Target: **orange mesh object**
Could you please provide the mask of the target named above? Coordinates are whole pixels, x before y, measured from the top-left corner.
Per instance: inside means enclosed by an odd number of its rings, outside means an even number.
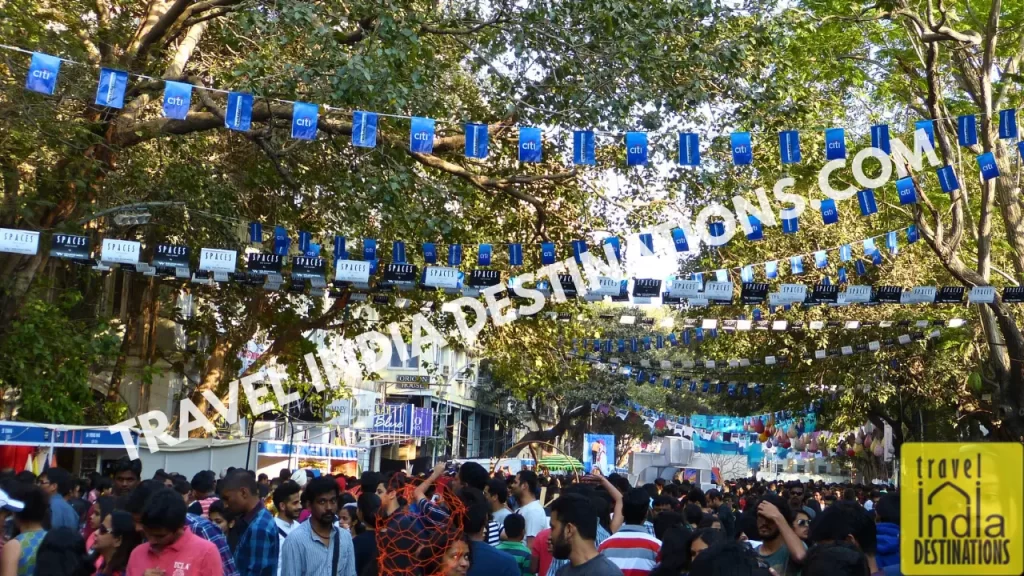
[[[441,504],[448,510],[449,516],[445,522],[439,522],[436,516],[427,514],[422,510],[413,511],[412,497],[416,486],[410,483],[396,488],[397,496],[408,503],[388,518],[378,516],[376,524],[376,538],[378,557],[378,576],[417,576],[423,574],[433,576],[439,573],[443,558],[449,545],[463,537],[463,527],[466,507],[444,482],[437,485],[437,492],[441,497]]]

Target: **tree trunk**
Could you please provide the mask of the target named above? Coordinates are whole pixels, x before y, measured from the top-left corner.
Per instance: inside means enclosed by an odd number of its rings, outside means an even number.
[[[228,356],[234,351],[234,346],[226,333],[217,337],[205,367],[206,369],[199,385],[192,395],[192,400],[201,414],[208,414],[210,410],[209,404],[202,393],[208,390],[216,393],[219,386],[225,379]],[[193,433],[203,432],[201,428]]]

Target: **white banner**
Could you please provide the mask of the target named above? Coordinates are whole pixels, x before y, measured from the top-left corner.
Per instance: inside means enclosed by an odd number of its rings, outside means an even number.
[[[233,250],[202,248],[200,254],[200,259],[199,270],[205,271],[233,273],[236,268],[237,252]]]
[[[111,239],[103,239],[101,251],[100,261],[106,263],[113,263],[136,264],[140,261],[141,243],[134,241]]]
[[[38,250],[39,239],[40,235],[39,232],[0,228],[0,252],[12,253],[26,255],[35,255]]]
[[[342,260],[340,259],[335,261],[335,280],[338,281],[358,283],[367,283],[369,278],[371,263],[367,261]]]
[[[460,271],[456,268],[433,266],[427,266],[425,273],[424,284],[431,287],[444,288],[457,288],[459,280]]]

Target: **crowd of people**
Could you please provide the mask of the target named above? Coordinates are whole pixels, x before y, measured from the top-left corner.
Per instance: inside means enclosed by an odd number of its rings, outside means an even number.
[[[456,469],[441,463],[429,474],[365,472],[359,478],[324,475],[308,470],[286,471],[274,479],[243,469],[198,472],[190,479],[160,470],[144,481],[140,461],[119,460],[112,476],[77,479],[61,468],[50,468],[40,474],[0,472],[0,518],[6,527],[0,539],[0,576],[740,576],[875,576],[899,574],[899,495],[872,487],[738,480],[707,491],[678,478],[633,487],[624,475],[553,476],[524,469],[516,474],[490,471],[471,461]]]

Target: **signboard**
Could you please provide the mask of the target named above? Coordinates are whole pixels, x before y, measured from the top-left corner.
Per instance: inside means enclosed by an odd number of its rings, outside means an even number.
[[[471,271],[467,284],[472,287],[484,288],[496,285],[500,283],[500,270],[486,270],[476,269]]]
[[[433,266],[429,266],[425,268],[423,284],[429,287],[440,288],[449,288],[454,289],[458,287],[460,271],[456,268]]]
[[[620,282],[618,279],[602,276],[598,277],[597,286],[590,293],[602,296],[615,296],[619,294],[620,288]]]
[[[779,302],[785,304],[802,303],[806,299],[807,287],[805,284],[781,284],[778,294],[779,294]]]
[[[39,239],[40,235],[39,232],[12,229],[0,228],[0,252],[12,253],[26,255],[35,255],[38,250]]]
[[[815,284],[812,294],[812,301],[819,303],[837,303],[839,292],[839,286],[834,284]]]
[[[863,285],[849,285],[843,294],[843,301],[848,304],[857,303],[868,303],[871,299],[871,286]]]
[[[261,441],[258,445],[258,455],[265,456],[290,457],[355,461],[358,461],[358,450],[351,448],[322,444],[291,443],[276,441]]]
[[[582,463],[585,471],[588,475],[595,466],[599,468],[606,475],[612,473],[614,468],[613,462],[615,451],[615,435],[584,434],[584,446]]]
[[[8,422],[0,422],[0,445],[43,446],[67,447],[124,448],[124,441],[121,434],[104,428],[94,429],[81,429],[65,430]],[[134,444],[138,445],[138,435],[132,431],[131,435]]]
[[[181,267],[185,268],[189,267],[189,261],[190,251],[189,247],[184,245],[162,244],[158,244],[155,249],[151,264],[153,267],[176,268]]]
[[[313,257],[298,256],[292,258],[292,278],[306,279],[323,278],[326,276],[326,262],[323,258]]]
[[[948,304],[953,303],[958,304],[962,303],[965,292],[965,287],[961,286],[947,286],[939,289],[936,295],[935,303],[944,304]]]
[[[418,407],[413,409],[411,432],[411,436],[424,438],[432,436],[433,420],[432,408],[420,408]]]
[[[100,261],[106,263],[135,264],[139,262],[141,250],[141,244],[135,241],[112,239],[107,238],[102,240]]]
[[[50,257],[75,260],[90,260],[90,248],[89,239],[83,236],[60,234],[55,234],[51,244]]]
[[[696,280],[677,280],[672,281],[669,285],[669,293],[671,297],[686,298],[695,298],[699,297],[702,286],[701,282]]]
[[[898,286],[878,286],[875,291],[872,300],[881,303],[900,303],[902,298],[903,288]]]
[[[733,282],[719,282],[715,281],[706,283],[704,294],[705,299],[717,301],[731,301],[733,297]]]
[[[237,252],[233,250],[216,249],[201,247],[199,270],[204,271],[220,272],[231,273],[235,271],[236,264]]]
[[[367,261],[359,261],[339,259],[335,261],[335,281],[358,283],[367,283],[369,279],[371,263]]]
[[[384,280],[388,282],[399,283],[415,283],[417,275],[417,267],[409,264],[397,264],[391,263],[386,266],[384,270]]]
[[[768,293],[768,283],[757,283],[749,282],[742,284],[741,293],[741,302],[745,304],[755,304],[763,302],[766,298]]]
[[[281,255],[269,253],[249,253],[247,257],[247,268],[250,273],[263,275],[268,274],[280,274],[282,269],[283,259]]]
[[[395,434],[411,434],[411,429],[413,417],[412,411],[413,407],[411,404],[377,404],[372,429],[374,433]]]
[[[576,285],[571,274],[559,274],[558,277],[560,285],[564,293],[566,298],[576,298],[578,294]]]
[[[661,290],[661,280],[657,279],[634,279],[633,296],[639,298],[648,298],[660,296]]]

